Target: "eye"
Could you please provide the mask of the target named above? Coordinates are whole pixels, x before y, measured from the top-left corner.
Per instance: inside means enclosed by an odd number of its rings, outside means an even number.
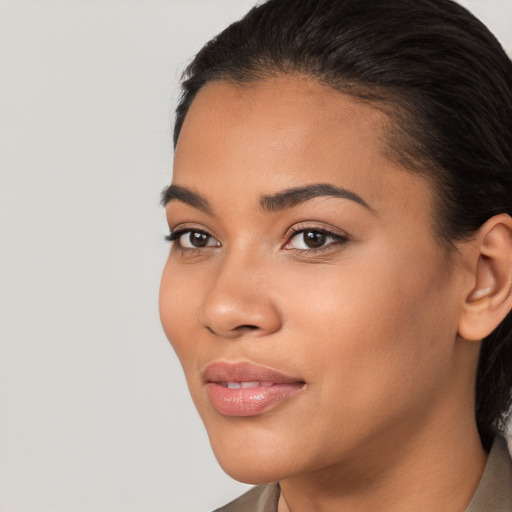
[[[166,237],[166,241],[174,242],[176,241],[178,246],[182,249],[198,249],[210,247],[220,246],[220,243],[212,236],[206,232],[201,230],[187,229],[183,229],[174,231]]]
[[[330,245],[342,243],[347,241],[347,237],[324,230],[318,229],[303,229],[299,230],[294,230],[294,232],[283,249],[310,250],[321,249]]]

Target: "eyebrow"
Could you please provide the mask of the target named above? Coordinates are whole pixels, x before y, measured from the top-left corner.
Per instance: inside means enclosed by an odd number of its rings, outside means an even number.
[[[288,189],[273,195],[264,195],[260,200],[260,204],[263,210],[273,212],[297,206],[314,198],[323,197],[332,197],[346,199],[353,201],[373,212],[376,212],[361,197],[354,192],[344,188],[341,188],[331,184],[324,184],[320,183]]]
[[[353,191],[330,184],[326,184],[318,183],[294,188],[290,188],[272,195],[263,195],[260,200],[260,205],[263,210],[269,212],[274,212],[279,211],[297,206],[312,199],[320,197],[333,197],[351,200],[373,212],[375,211],[358,195]],[[161,197],[161,206],[166,207],[171,201],[180,201],[204,212],[210,215],[213,215],[213,210],[209,202],[204,196],[185,187],[172,184],[162,190]]]
[[[198,193],[184,187],[172,184],[162,190],[160,204],[165,208],[171,201],[180,201],[206,213],[211,215],[213,211],[207,199]]]

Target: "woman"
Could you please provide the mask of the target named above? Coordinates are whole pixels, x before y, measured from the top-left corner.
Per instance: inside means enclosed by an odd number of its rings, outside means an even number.
[[[163,193],[172,245],[162,278],[160,308],[163,326],[182,364],[193,399],[204,422],[217,459],[229,476],[259,486],[221,510],[228,511],[512,511],[512,463],[503,438],[512,386],[512,64],[491,33],[467,11],[450,0],[268,0],[208,43],[187,68],[175,126],[174,182]]]

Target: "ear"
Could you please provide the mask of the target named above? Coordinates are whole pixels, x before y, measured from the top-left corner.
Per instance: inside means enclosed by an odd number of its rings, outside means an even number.
[[[501,322],[512,309],[512,218],[506,214],[501,214],[491,218],[479,229],[476,239],[470,243],[474,249],[472,261],[472,288],[466,297],[459,325],[459,335],[468,340],[481,340],[490,334]]]

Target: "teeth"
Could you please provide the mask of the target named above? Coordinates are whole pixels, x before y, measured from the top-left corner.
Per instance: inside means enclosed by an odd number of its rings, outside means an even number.
[[[241,382],[240,385],[243,388],[248,388],[261,387],[261,386],[260,382],[256,381],[248,382]]]
[[[270,381],[245,381],[243,382],[221,382],[222,385],[230,389],[251,388],[266,387],[270,387],[275,384]]]

